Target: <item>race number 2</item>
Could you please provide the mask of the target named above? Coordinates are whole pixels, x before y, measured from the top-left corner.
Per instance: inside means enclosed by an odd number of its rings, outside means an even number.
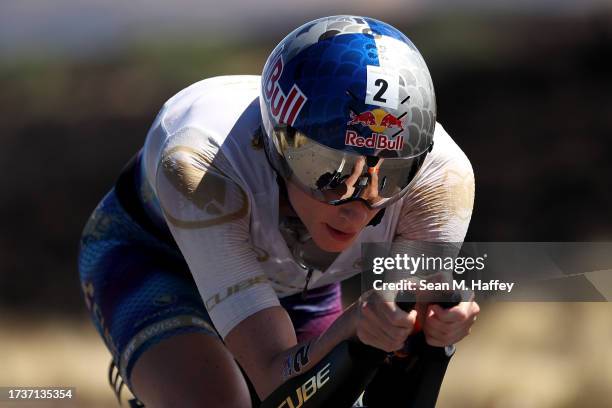
[[[382,68],[384,67],[368,65],[367,68],[367,86],[365,104],[375,105],[392,109],[397,109],[398,105],[399,81],[398,73],[393,70]]]

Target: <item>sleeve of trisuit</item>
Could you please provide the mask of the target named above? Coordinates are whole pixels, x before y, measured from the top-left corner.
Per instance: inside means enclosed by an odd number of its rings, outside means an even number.
[[[188,127],[179,130],[167,139],[158,163],[156,182],[156,191],[168,226],[191,271],[206,308],[219,334],[223,337],[240,322],[249,316],[266,308],[279,305],[279,301],[264,272],[250,243],[250,202],[239,178],[215,141],[202,130]]]

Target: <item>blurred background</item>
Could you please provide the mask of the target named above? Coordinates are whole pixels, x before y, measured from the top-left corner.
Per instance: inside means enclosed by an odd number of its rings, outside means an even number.
[[[147,130],[164,101],[184,87],[203,78],[223,74],[258,74],[271,48],[292,29],[313,18],[335,14],[363,14],[392,23],[408,35],[424,55],[433,76],[438,102],[438,119],[470,158],[476,175],[476,202],[467,241],[612,241],[612,3],[608,0],[495,0],[392,0],[384,1],[314,0],[296,3],[283,1],[135,0],[128,2],[116,0],[5,0],[0,3],[0,192],[0,212],[4,218],[0,243],[0,386],[76,386],[76,401],[35,406],[107,407],[117,405],[105,379],[109,355],[88,319],[79,288],[76,260],[80,231],[93,208],[111,186],[125,162],[142,146]],[[606,303],[497,304],[485,307],[471,337],[462,342],[448,372],[440,399],[439,407],[604,407],[612,401],[612,307]]]

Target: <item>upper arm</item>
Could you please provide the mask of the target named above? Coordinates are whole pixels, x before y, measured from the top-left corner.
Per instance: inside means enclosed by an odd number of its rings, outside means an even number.
[[[249,199],[231,165],[216,144],[201,131],[194,129],[183,129],[177,135],[173,135],[163,149],[157,172],[156,187],[161,206],[168,225],[193,275],[207,310],[216,328],[228,347],[260,392],[271,387],[267,384],[276,380],[269,372],[271,360],[280,353],[297,344],[293,325],[287,313],[281,306],[250,244],[250,222]]]
[[[279,305],[279,301],[264,272],[250,243],[250,222],[249,199],[231,165],[213,139],[199,129],[183,128],[168,138],[160,156],[155,183],[157,195],[168,226],[191,271],[206,308],[219,334],[223,337],[235,326],[249,316],[261,310]]]
[[[400,218],[394,240],[416,241],[462,242],[467,232],[472,212],[475,188],[474,175],[470,162],[466,156],[442,129],[436,133],[434,148],[425,162],[415,182],[405,197],[402,206]]]

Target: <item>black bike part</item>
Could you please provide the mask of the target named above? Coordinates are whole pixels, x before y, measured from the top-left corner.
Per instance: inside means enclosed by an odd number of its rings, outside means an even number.
[[[426,298],[426,303],[438,305],[445,309],[449,309],[459,304],[462,300],[462,293],[455,291],[437,291],[429,294]],[[409,312],[415,307],[416,301],[414,293],[407,293],[399,292],[396,298],[396,303],[404,312]],[[411,299],[411,301],[403,301],[397,299]]]
[[[447,356],[443,348],[426,346],[416,358],[402,359],[391,357],[387,363],[380,367],[375,376],[366,389],[363,402],[368,408],[391,407],[433,408],[436,404],[442,382],[451,356]]]
[[[355,341],[343,341],[334,348],[331,352],[308,371],[293,378],[284,383],[262,402],[261,408],[288,408],[301,406],[299,408],[320,407],[348,408],[352,406],[364,389],[374,376],[378,368],[384,361],[386,353]],[[316,391],[314,391],[313,384],[316,384]]]
[[[129,403],[130,408],[141,408],[145,407],[143,403],[136,399],[131,399],[128,401]]]
[[[452,355],[447,355],[444,347],[436,347],[426,344],[425,334],[421,331],[410,336],[402,350],[406,357],[400,358],[396,356],[390,357],[384,365],[380,367],[375,376],[366,389],[363,400],[368,408],[391,407],[431,408],[435,407],[447,367]],[[441,301],[432,302],[446,309],[451,308],[459,304],[461,297],[459,293],[443,293],[439,299]],[[407,313],[415,307],[415,302],[397,302],[398,306]]]
[[[378,211],[378,212],[370,221],[367,225],[368,226],[377,226],[382,220],[385,214],[385,212],[386,208],[383,208]]]

